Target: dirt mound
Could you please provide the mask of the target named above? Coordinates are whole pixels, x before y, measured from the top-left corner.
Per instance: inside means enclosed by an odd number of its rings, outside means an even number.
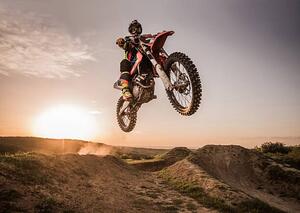
[[[188,157],[188,160],[206,171],[210,176],[223,181],[230,186],[234,188],[242,191],[254,197],[256,197],[272,205],[287,211],[292,209],[295,210],[300,211],[300,206],[295,203],[299,203],[300,185],[300,173],[297,169],[288,168],[280,164],[275,163],[274,161],[264,156],[260,153],[238,146],[233,146],[209,145],[199,149]],[[290,209],[285,207],[290,205]]]
[[[0,153],[6,153],[29,152],[34,152],[46,154],[53,154],[74,153],[78,153],[82,148],[88,144],[95,144],[95,146],[108,146],[100,143],[93,143],[86,141],[79,140],[63,139],[51,139],[47,138],[27,137],[0,137]]]
[[[198,210],[202,212],[214,212],[205,208],[190,198],[184,196],[173,190],[171,190],[158,180],[150,173],[145,173],[137,170],[120,159],[113,156],[103,156],[70,154],[62,155],[47,155],[31,153],[5,154],[7,155],[0,154],[0,212],[178,212],[186,212],[190,209]]]
[[[0,212],[5,210],[9,212],[60,212],[64,211],[79,212],[213,212],[216,210],[222,212],[282,212],[278,209],[288,212],[300,212],[299,197],[300,177],[299,170],[277,163],[260,153],[238,146],[221,146],[209,145],[192,152],[184,147],[178,147],[166,152],[162,150],[130,148],[126,147],[112,147],[107,145],[74,140],[59,140],[35,138],[0,138]],[[22,151],[34,151],[39,153],[22,153]],[[73,154],[63,154],[67,151]]]
[[[188,156],[191,152],[188,148],[184,147],[176,147],[172,149],[166,153],[161,157],[163,159],[171,164],[181,160]]]
[[[235,204],[246,200],[250,198],[249,196],[244,193],[241,193],[236,190],[223,182],[207,173],[204,169],[195,164],[194,164],[186,159],[178,162],[169,167],[164,170],[168,176],[178,180],[178,181],[183,180],[189,183],[196,184],[206,191],[209,196],[213,197],[217,197],[225,201],[229,204],[235,205]]]
[[[128,158],[133,159],[152,159],[156,155],[161,154],[167,151],[164,149],[156,149],[142,148],[128,147],[112,146],[101,143],[92,142],[88,141],[67,139],[55,139],[32,137],[0,137],[0,154],[4,153],[33,152],[45,154],[65,154],[69,153],[85,155],[85,154],[102,155],[114,155],[120,157],[124,159]]]
[[[132,165],[136,168],[140,170],[149,171],[158,171],[171,165],[187,157],[191,152],[188,148],[184,147],[176,147],[161,155],[153,159],[147,160],[143,160],[131,162]]]
[[[1,202],[0,209],[4,209],[28,211],[43,211],[43,209],[52,208],[53,212],[57,209],[74,209],[78,211],[84,211],[85,206],[93,206],[95,211],[105,208],[113,209],[109,202],[110,197],[120,197],[117,202],[118,208],[125,208],[127,204],[125,197],[121,193],[123,189],[120,185],[121,181],[137,180],[135,171],[122,161],[112,156],[99,157],[91,155],[80,156],[71,154],[67,155],[48,156],[39,154],[17,154],[15,155],[2,155],[0,161],[0,193],[3,198],[8,200]]]

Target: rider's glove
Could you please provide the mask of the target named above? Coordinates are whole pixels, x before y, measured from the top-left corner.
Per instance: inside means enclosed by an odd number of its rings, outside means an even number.
[[[116,41],[116,43],[119,47],[124,48],[125,42],[124,38],[118,38]]]

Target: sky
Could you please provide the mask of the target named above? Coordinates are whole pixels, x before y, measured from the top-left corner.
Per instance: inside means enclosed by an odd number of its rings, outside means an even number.
[[[52,109],[63,108],[74,118],[73,123],[85,123],[87,139],[114,145],[154,147],[168,147],[179,146],[198,147],[208,144],[238,144],[248,147],[252,147],[266,141],[279,141],[289,144],[300,144],[300,2],[296,0],[190,0],[186,1],[172,0],[137,1],[63,0],[0,0],[0,136],[40,136],[37,126],[43,117],[57,118],[50,113]],[[198,69],[203,87],[203,100],[197,113],[189,117],[180,116],[170,105],[160,80],[156,79],[156,94],[159,98],[143,105],[138,114],[138,122],[133,132],[125,133],[120,130],[116,122],[115,109],[120,92],[112,88],[113,83],[119,78],[119,64],[123,57],[123,51],[114,44],[116,39],[127,35],[128,25],[135,18],[142,23],[144,33],[155,33],[165,30],[174,30],[175,34],[166,41],[165,48],[169,54],[176,51],[184,52],[192,59]],[[76,108],[81,110],[83,116],[77,118],[69,112]],[[93,131],[86,127],[90,124]]]

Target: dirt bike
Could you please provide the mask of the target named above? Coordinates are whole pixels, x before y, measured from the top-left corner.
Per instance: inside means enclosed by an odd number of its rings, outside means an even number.
[[[189,116],[195,113],[199,107],[201,100],[202,91],[200,78],[196,67],[188,56],[183,53],[175,52],[169,55],[166,52],[163,47],[168,36],[174,35],[174,31],[164,31],[154,35],[150,34],[134,36],[129,36],[125,37],[126,41],[131,43],[137,50],[136,60],[130,72],[132,79],[130,87],[133,97],[131,101],[126,101],[121,97],[118,99],[116,111],[118,124],[123,131],[128,132],[132,131],[136,125],[137,113],[141,105],[157,98],[154,94],[155,84],[154,78],[161,78],[170,102],[177,112],[185,116]],[[114,89],[121,89],[119,82],[117,81],[114,85]]]

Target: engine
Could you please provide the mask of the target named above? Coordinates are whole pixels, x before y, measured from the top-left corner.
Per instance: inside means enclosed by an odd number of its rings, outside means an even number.
[[[155,83],[153,78],[146,78],[149,76],[142,75],[138,75],[137,77],[133,79],[133,84],[132,91],[133,95],[138,102],[141,103],[146,103],[152,100],[154,96],[154,89]]]

